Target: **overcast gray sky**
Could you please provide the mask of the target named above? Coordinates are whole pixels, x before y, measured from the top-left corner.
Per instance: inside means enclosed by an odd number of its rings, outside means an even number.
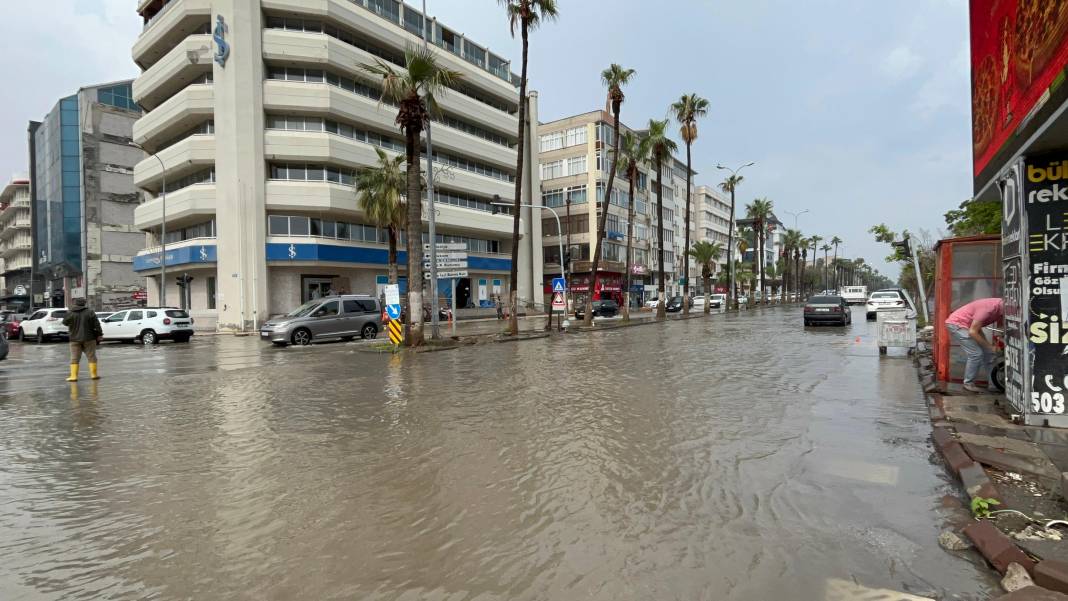
[[[598,73],[612,61],[637,70],[637,79],[627,88],[622,120],[637,127],[651,118],[665,118],[669,104],[683,93],[695,92],[711,100],[711,113],[701,124],[693,155],[698,184],[716,184],[723,178],[715,163],[734,165],[755,160],[739,190],[739,204],[766,195],[788,227],[795,221],[786,211],[810,210],[798,222],[803,233],[842,237],[845,255],[880,263],[889,249],[872,241],[867,228],[882,221],[894,228],[944,230],[943,213],[971,195],[967,0],[559,0],[561,18],[532,35],[530,85],[538,91],[542,121],[599,108],[605,100]],[[85,85],[136,76],[129,50],[141,27],[132,0],[8,0],[0,31],[5,47],[0,63],[12,85],[0,100],[0,175],[26,170],[26,121],[41,118],[59,98]],[[511,39],[503,12],[494,0],[428,0],[428,10],[444,23],[519,64],[519,44]],[[896,267],[886,266],[883,271],[896,275]]]

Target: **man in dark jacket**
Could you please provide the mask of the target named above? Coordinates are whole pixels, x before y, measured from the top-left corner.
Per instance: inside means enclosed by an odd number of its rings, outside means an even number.
[[[63,320],[63,324],[68,328],[71,358],[70,375],[67,379],[68,382],[76,382],[78,378],[81,355],[84,353],[88,361],[91,379],[99,379],[97,368],[96,348],[102,337],[102,328],[94,312],[88,309],[84,298],[78,298],[73,301],[73,307]]]

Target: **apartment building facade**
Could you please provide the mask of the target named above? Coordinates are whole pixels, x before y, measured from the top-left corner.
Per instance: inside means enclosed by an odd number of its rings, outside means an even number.
[[[21,312],[29,308],[31,267],[33,255],[32,246],[30,183],[28,175],[16,175],[0,192],[0,308],[10,309]]]
[[[435,167],[437,241],[467,244],[470,276],[457,281],[459,307],[487,306],[496,292],[506,296],[511,262],[512,217],[490,203],[514,201],[519,96],[508,61],[398,0],[141,0],[137,8],[146,25],[133,48],[133,59],[144,70],[134,83],[134,97],[147,112],[134,128],[134,138],[150,155],[135,167],[135,182],[147,197],[136,213],[136,224],[148,237],[135,265],[149,280],[150,303],[165,260],[168,281],[164,283],[168,304],[183,300],[199,323],[222,330],[246,330],[309,299],[333,292],[380,294],[387,280],[387,232],[371,223],[358,205],[353,179],[357,170],[376,164],[376,146],[391,156],[404,152],[404,137],[395,122],[396,108],[380,100],[382,82],[359,67],[379,59],[401,70],[406,47],[420,45],[424,22],[439,63],[463,74],[460,83],[438,99],[442,112],[432,120]],[[518,294],[523,304],[541,303],[541,216],[524,209],[522,217]],[[523,204],[539,199],[536,169],[524,175]],[[529,141],[536,138],[537,104],[534,92],[527,98],[530,120],[527,166],[532,164]],[[166,257],[161,257],[161,227],[166,220]],[[438,284],[439,296],[450,295],[450,281]],[[399,253],[403,290],[406,253]],[[180,288],[175,278],[187,276],[193,279]],[[166,215],[162,203],[164,178],[167,186]]]
[[[719,245],[723,251],[717,265],[716,274],[729,267],[728,252],[729,248],[731,215],[729,195],[711,186],[699,185],[693,191],[693,207],[696,217],[697,239]],[[737,259],[741,256],[735,244],[734,254]],[[698,289],[703,290],[699,284]],[[700,279],[694,282],[699,283]]]
[[[144,279],[133,270],[134,256],[143,245],[143,235],[133,227],[134,213],[139,197],[133,185],[133,168],[143,155],[130,145],[133,124],[140,116],[140,110],[132,97],[130,80],[84,87],[72,95],[62,98],[40,122],[30,122],[28,130],[31,212],[35,294],[43,295],[42,301],[53,306],[63,306],[74,298],[85,297],[94,308],[115,309],[135,304],[144,287]]]

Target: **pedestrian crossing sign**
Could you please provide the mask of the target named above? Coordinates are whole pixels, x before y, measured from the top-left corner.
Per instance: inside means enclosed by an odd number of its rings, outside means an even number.
[[[566,286],[564,278],[560,277],[552,279],[552,291],[555,293],[564,293]]]

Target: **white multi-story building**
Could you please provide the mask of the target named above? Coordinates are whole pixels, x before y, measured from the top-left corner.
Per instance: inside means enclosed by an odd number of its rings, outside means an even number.
[[[148,234],[148,247],[136,258],[136,269],[149,278],[150,303],[154,302],[159,272],[164,179],[166,183],[166,292],[168,304],[186,303],[198,322],[224,330],[245,330],[308,299],[331,292],[380,293],[387,277],[386,233],[370,223],[359,207],[352,181],[356,170],[376,163],[375,147],[403,154],[403,134],[395,123],[396,108],[380,101],[380,81],[359,67],[379,59],[402,69],[405,48],[420,45],[424,16],[417,10],[396,0],[139,0],[144,29],[133,48],[133,59],[144,70],[134,83],[134,97],[147,113],[135,125],[134,140],[152,154],[135,167],[135,182],[148,196],[136,212],[136,226]],[[513,217],[499,212],[490,202],[514,200],[519,96],[508,61],[432,18],[428,20],[430,41],[440,64],[463,74],[460,83],[439,99],[442,111],[433,121],[438,241],[466,243],[469,253],[469,277],[459,280],[457,298],[460,307],[488,304],[494,291],[507,295]],[[541,217],[523,209],[518,293],[523,303],[541,302]],[[524,175],[523,203],[539,197],[536,171]],[[527,98],[530,123],[537,124],[536,93]],[[175,277],[194,278],[179,289]],[[526,137],[536,141],[536,124]],[[448,290],[448,281],[440,282],[439,293]],[[407,255],[399,253],[402,272]]]
[[[729,196],[711,186],[699,185],[694,191],[693,198],[698,240],[719,244],[722,250],[721,257],[718,262],[717,271],[729,267],[729,262],[727,254],[729,248],[731,215]],[[734,253],[736,260],[741,258],[735,240]]]
[[[29,176],[17,175],[0,192],[0,291],[0,305],[23,310],[29,306],[30,279],[32,260],[32,236],[30,190]]]

